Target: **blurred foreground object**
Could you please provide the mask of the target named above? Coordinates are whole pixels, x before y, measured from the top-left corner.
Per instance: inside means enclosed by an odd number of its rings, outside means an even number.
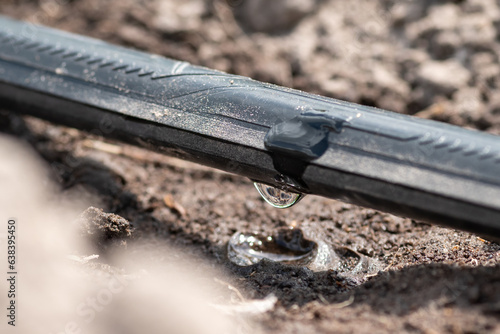
[[[0,196],[0,236],[6,231],[8,218],[17,221],[17,280],[15,301],[17,318],[14,326],[7,325],[7,320],[0,322],[0,332],[29,334],[66,333],[185,333],[219,334],[237,332],[231,320],[211,305],[217,299],[211,294],[217,284],[212,284],[214,273],[207,271],[207,277],[203,277],[203,287],[198,283],[199,275],[189,261],[155,261],[158,252],[165,254],[176,251],[158,243],[154,254],[141,244],[134,245],[135,252],[111,252],[113,267],[101,262],[98,254],[81,254],[91,248],[79,234],[74,222],[85,204],[62,199],[56,188],[50,184],[49,178],[42,165],[27,148],[11,139],[0,135],[0,156],[6,158],[0,166],[0,182],[2,189]],[[5,295],[0,301],[1,308],[7,310],[9,282],[3,278],[0,282],[0,289]],[[0,239],[0,245],[5,249],[4,239]],[[85,265],[91,261],[93,265]]]

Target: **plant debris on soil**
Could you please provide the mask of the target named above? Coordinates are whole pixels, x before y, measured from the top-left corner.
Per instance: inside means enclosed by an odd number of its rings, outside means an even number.
[[[310,195],[288,210],[278,210],[265,203],[247,179],[57,125],[4,110],[0,112],[0,130],[30,144],[46,162],[65,195],[82,197],[92,206],[80,218],[84,236],[92,238],[98,253],[117,243],[125,253],[128,240],[139,240],[151,237],[227,272],[228,284],[246,300],[263,299],[273,294],[278,300],[265,312],[254,315],[255,323],[266,333],[376,333],[380,332],[463,333],[500,332],[500,246],[473,234],[440,227]],[[347,1],[325,0],[237,0],[74,0],[70,1],[4,0],[0,3],[0,13],[185,61],[306,91],[489,132],[500,135],[500,2],[493,0],[448,1],[442,0],[357,0]],[[319,240],[335,249],[346,249],[380,264],[380,270],[347,276],[334,269],[316,270],[264,260],[251,266],[240,267],[227,260],[227,243],[236,231],[269,235],[284,226],[304,230],[308,239]]]

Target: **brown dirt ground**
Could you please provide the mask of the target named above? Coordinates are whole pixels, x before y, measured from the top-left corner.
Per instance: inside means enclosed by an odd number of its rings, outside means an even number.
[[[126,245],[124,239],[152,236],[227,271],[230,282],[247,298],[263,298],[272,293],[279,298],[273,310],[253,317],[265,333],[343,332],[370,333],[384,332],[465,333],[500,332],[500,246],[468,233],[451,230],[309,195],[297,206],[284,211],[271,208],[258,195],[249,180],[101,138],[93,135],[3,111],[0,120],[0,130],[29,142],[46,161],[66,194],[83,193],[92,205],[113,215],[92,208],[84,214],[89,220],[83,233],[96,235],[96,249],[104,252],[108,244]],[[414,1],[372,0],[274,1],[172,0],[168,1],[140,0],[3,0],[0,4],[0,13],[214,68],[312,92],[500,134],[500,64],[500,3],[494,0],[448,1],[430,0]],[[227,261],[226,244],[235,231],[254,231],[269,234],[282,226],[296,226],[317,234],[332,247],[347,247],[380,264],[382,269],[376,273],[346,277],[334,270],[314,272],[307,269],[266,261],[241,269]]]

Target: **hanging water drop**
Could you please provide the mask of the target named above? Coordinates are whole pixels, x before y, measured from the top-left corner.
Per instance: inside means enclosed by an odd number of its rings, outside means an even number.
[[[298,202],[303,198],[303,194],[286,191],[263,183],[254,182],[254,184],[259,193],[265,201],[274,207],[283,209],[288,208],[292,206]]]

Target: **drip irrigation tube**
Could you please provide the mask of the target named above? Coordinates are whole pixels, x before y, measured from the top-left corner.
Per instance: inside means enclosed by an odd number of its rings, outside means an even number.
[[[241,175],[257,181],[290,191],[315,194],[401,215],[475,232],[500,241],[500,137],[310,94],[204,68],[108,44],[98,40],[0,17],[0,107],[88,131],[98,131],[107,136]]]

